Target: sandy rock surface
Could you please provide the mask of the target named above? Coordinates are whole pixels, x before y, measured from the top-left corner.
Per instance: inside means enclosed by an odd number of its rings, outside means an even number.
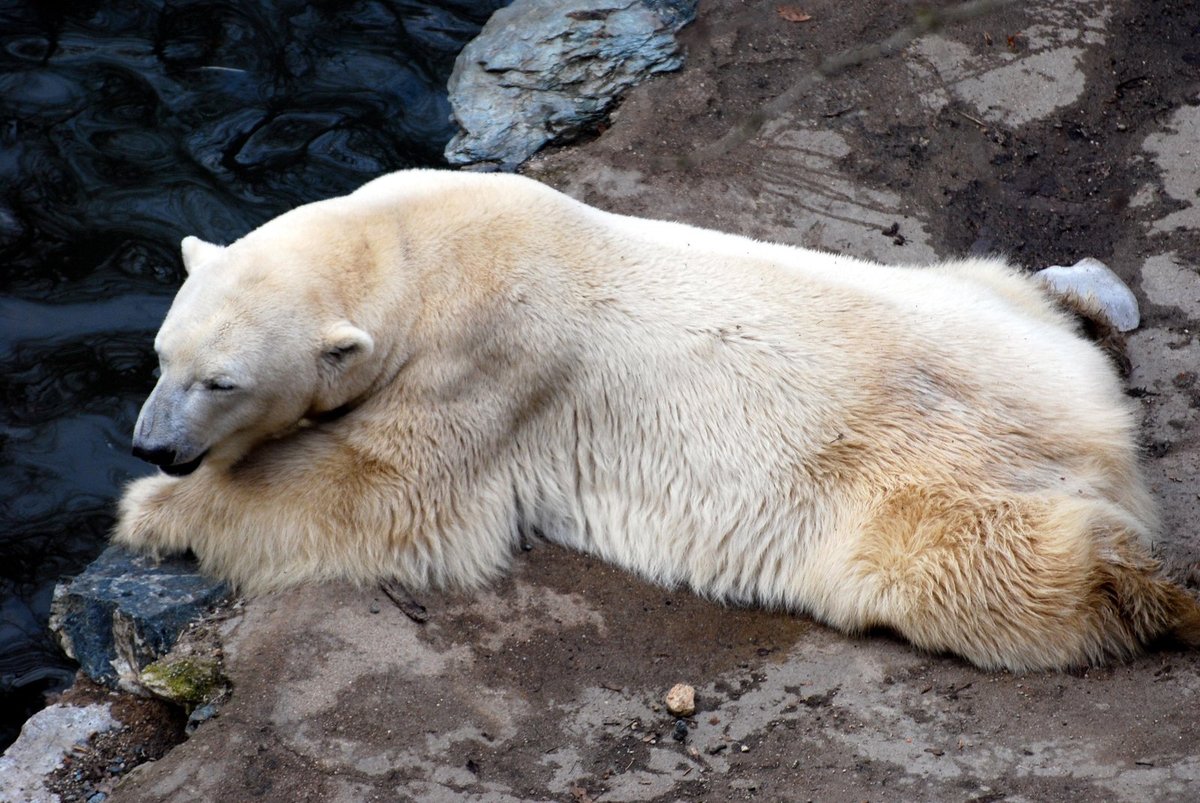
[[[226,665],[235,690],[223,710],[165,758],[134,771],[113,793],[116,801],[261,800],[566,800],[1200,800],[1200,654],[1159,651],[1126,665],[1075,674],[984,673],[953,659],[924,655],[883,635],[852,639],[793,615],[727,608],[651,586],[598,562],[536,541],[497,587],[469,594],[422,593],[428,622],[415,623],[380,593],[334,585],[253,600],[227,638]],[[1200,145],[1200,7],[1193,2],[1030,1],[920,36],[899,51],[814,80],[822,59],[902,33],[912,20],[909,3],[812,1],[802,8],[774,2],[710,2],[684,34],[688,65],[634,89],[604,132],[587,144],[537,157],[526,172],[598,206],[894,262],[918,262],[965,253],[1003,252],[1031,269],[1097,257],[1136,292],[1143,324],[1129,336],[1130,391],[1145,410],[1146,467],[1165,523],[1157,551],[1175,577],[1194,579],[1200,552],[1200,446],[1197,431],[1200,300]],[[695,686],[700,705],[679,742],[661,694],[682,677]],[[719,153],[711,144],[798,84],[806,88],[792,104]]]

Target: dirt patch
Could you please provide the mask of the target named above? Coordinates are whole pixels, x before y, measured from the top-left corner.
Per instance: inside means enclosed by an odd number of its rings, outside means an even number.
[[[1089,79],[1078,101],[1047,118],[1014,128],[995,123],[978,126],[960,109],[946,109],[933,127],[919,134],[931,141],[924,154],[927,160],[886,179],[903,182],[910,174],[924,195],[941,191],[935,178],[952,172],[964,179],[961,188],[947,188],[945,222],[939,238],[953,252],[1004,252],[1032,267],[1072,263],[1088,255],[1109,262],[1122,255],[1122,244],[1142,237],[1137,217],[1126,213],[1137,190],[1162,179],[1140,153],[1146,129],[1161,123],[1180,105],[1200,103],[1195,84],[1200,8],[1188,1],[1147,4],[1133,3],[1119,10],[1107,29],[1111,42],[1087,55]],[[971,136],[984,143],[970,161],[964,162],[956,144]],[[1157,197],[1144,212],[1158,216],[1176,204]],[[984,20],[973,24],[974,33],[983,36],[990,24]],[[1189,238],[1194,263],[1200,238]]]
[[[85,744],[78,745],[64,759],[61,767],[50,775],[45,785],[65,803],[90,800],[97,793],[110,794],[123,776],[138,765],[159,759],[183,740],[186,716],[181,709],[161,701],[109,690],[80,675],[75,684],[56,701],[76,705],[109,703],[114,718],[123,723],[120,728],[96,735]]]
[[[192,623],[180,637],[167,659],[175,661],[187,660],[214,668],[203,698],[171,701],[109,689],[79,673],[74,685],[52,701],[81,706],[97,703],[107,704],[120,727],[97,735],[75,747],[46,781],[47,788],[60,796],[63,803],[89,800],[98,793],[110,796],[122,780],[138,766],[158,760],[179,744],[202,722],[215,715],[229,692],[221,667],[224,659],[221,628],[240,614],[241,602],[235,601],[212,612],[201,621]],[[211,702],[202,712],[194,710]]]
[[[1081,58],[1087,79],[1077,100],[1044,117],[1018,125],[979,117],[979,111],[957,99],[932,112],[915,100],[935,80],[890,58],[878,58],[815,83],[799,108],[776,123],[816,122],[848,143],[836,166],[863,186],[894,191],[910,206],[940,210],[930,223],[933,244],[943,254],[1002,253],[1031,268],[1071,263],[1087,255],[1114,262],[1119,273],[1131,256],[1130,243],[1145,240],[1138,220],[1174,209],[1179,203],[1158,195],[1134,216],[1127,208],[1139,189],[1162,179],[1140,151],[1147,132],[1181,106],[1198,104],[1200,9],[1192,2],[1161,3],[1067,4],[1061,23],[1077,22],[1108,8],[1104,47],[1088,49]],[[702,225],[728,228],[725,200],[710,202],[688,190],[704,180],[738,186],[738,175],[771,173],[779,164],[770,123],[758,137],[718,159],[666,173],[661,168],[715,140],[794,84],[812,81],[813,72],[830,55],[884,39],[911,21],[910,9],[891,3],[807,3],[812,22],[788,25],[768,2],[711,6],[683,36],[690,52],[684,78],[659,78],[655,87],[630,99],[602,140],[589,144],[589,155],[631,170],[653,170],[655,189],[684,195],[665,212]],[[954,40],[971,43],[997,63],[1030,50],[1031,15],[1005,10],[952,27]],[[558,183],[590,202],[636,214],[663,215],[645,197],[571,175]],[[787,207],[803,200],[763,198],[770,190],[762,186],[747,191],[763,213],[785,228],[795,222]],[[529,171],[554,184],[558,167],[578,157],[554,153]],[[1185,261],[1200,262],[1200,233],[1186,236]],[[904,236],[903,225],[890,233],[887,226],[862,233],[863,239]]]

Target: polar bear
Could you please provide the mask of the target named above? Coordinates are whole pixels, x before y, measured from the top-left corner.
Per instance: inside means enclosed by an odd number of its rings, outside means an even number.
[[[924,650],[953,652],[984,668],[1058,669],[1129,656],[1161,636],[1200,643],[1200,606],[1161,575],[1144,545],[1155,533],[1155,513],[1137,466],[1134,417],[1110,365],[1033,282],[998,261],[971,260],[926,267],[892,267],[680,225],[606,214],[520,176],[409,170],[380,178],[347,196],[301,206],[224,248],[187,237],[182,245],[187,277],[155,340],[162,373],[136,424],[135,450],[165,473],[133,482],[121,502],[115,542],[154,554],[193,550],[205,570],[253,594],[311,581],[396,579],[407,584],[481,584],[505,568],[524,528],[613,562],[658,583],[688,586],[709,598],[801,611],[847,632],[889,627]]]

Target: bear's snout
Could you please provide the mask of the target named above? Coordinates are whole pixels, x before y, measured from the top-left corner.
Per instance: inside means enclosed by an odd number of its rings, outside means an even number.
[[[160,447],[154,448],[146,448],[135,444],[132,449],[133,456],[157,466],[170,465],[176,463],[176,454],[173,449]]]
[[[201,454],[192,460],[182,463],[177,462],[177,454],[175,450],[164,447],[147,448],[135,444],[132,449],[132,454],[136,457],[159,467],[167,474],[171,476],[183,476],[194,472],[202,462],[207,452]]]

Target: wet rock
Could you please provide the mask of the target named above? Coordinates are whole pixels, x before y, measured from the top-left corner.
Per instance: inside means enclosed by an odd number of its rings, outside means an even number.
[[[1140,322],[1140,313],[1137,299],[1127,285],[1105,264],[1093,258],[1086,258],[1069,267],[1052,266],[1036,273],[1035,277],[1053,293],[1061,295],[1071,294],[1094,302],[1098,307],[1098,311],[1107,317],[1109,323],[1119,331],[1127,332],[1137,328]]]
[[[228,587],[200,576],[194,562],[175,558],[157,563],[152,559],[134,555],[117,547],[110,547],[79,576],[55,588],[50,625],[67,653],[80,663],[82,671],[98,683],[140,692],[140,672],[171,649],[184,628],[228,596]]]
[[[695,17],[697,0],[519,0],[494,13],[479,35],[460,52],[448,85],[454,120],[462,130],[446,146],[445,157],[451,164],[484,166],[512,170],[549,142],[570,140],[600,120],[623,92],[653,73],[678,69],[684,61],[675,34]]]
[[[681,683],[672,687],[668,692],[665,698],[665,702],[668,710],[674,717],[691,717],[695,712],[695,692],[694,687]]]

